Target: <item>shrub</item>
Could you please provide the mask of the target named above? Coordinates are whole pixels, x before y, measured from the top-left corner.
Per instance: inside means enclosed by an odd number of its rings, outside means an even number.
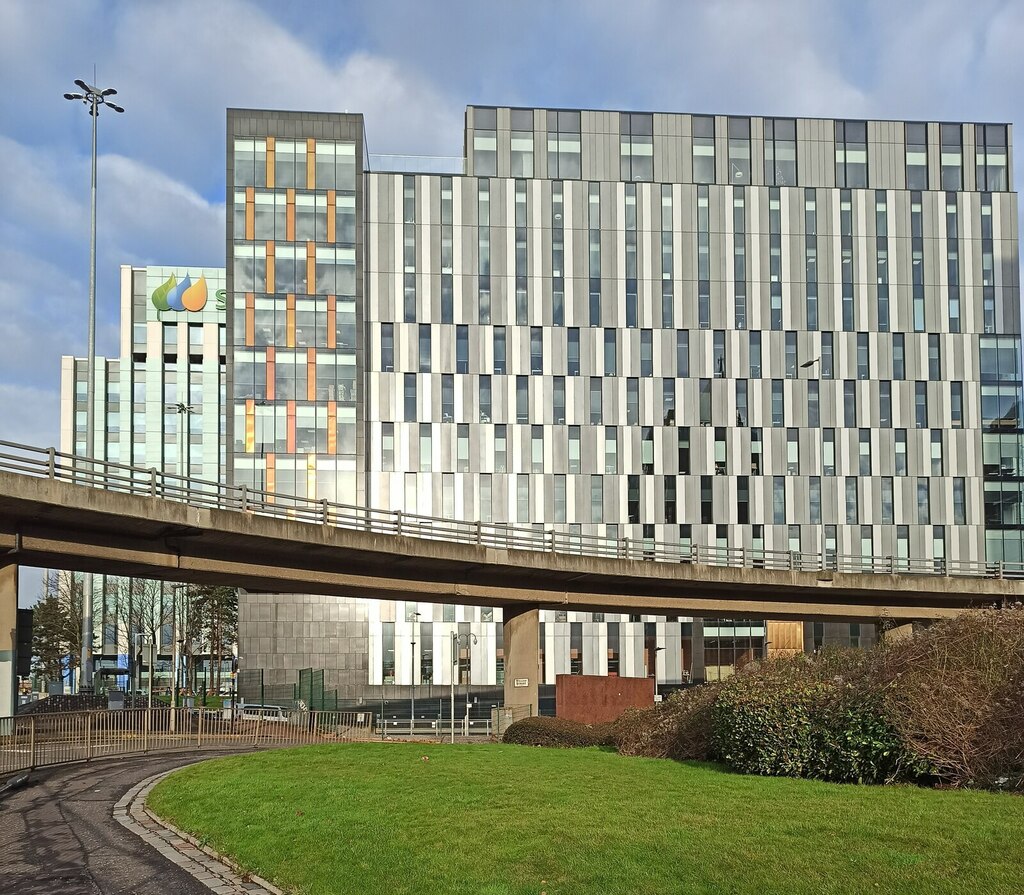
[[[609,745],[610,741],[610,725],[606,724],[589,725],[562,718],[536,716],[516,721],[507,728],[503,736],[503,742],[522,745],[572,748]]]
[[[677,760],[705,760],[710,757],[711,734],[711,707],[717,695],[717,687],[712,684],[675,691],[666,700],[651,707],[628,709],[613,723],[612,738],[619,753],[624,755],[665,758]]]
[[[769,775],[805,777],[842,782],[882,783],[917,779],[927,767],[904,743],[900,733],[887,717],[881,700],[873,691],[870,659],[867,653],[826,653],[819,658],[801,656],[772,660],[748,667],[721,685],[711,710],[712,745],[715,755],[741,772]]]
[[[909,747],[928,761],[942,781],[959,786],[978,786],[1024,790],[1024,611],[1019,608],[966,613],[878,649],[876,659],[886,713]]]

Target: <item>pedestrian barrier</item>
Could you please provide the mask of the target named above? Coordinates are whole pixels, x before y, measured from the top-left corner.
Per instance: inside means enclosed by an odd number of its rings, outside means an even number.
[[[23,770],[116,756],[198,750],[246,749],[373,740],[377,720],[371,712],[292,711],[256,712],[226,709],[222,710],[164,707],[0,717],[0,776]]]

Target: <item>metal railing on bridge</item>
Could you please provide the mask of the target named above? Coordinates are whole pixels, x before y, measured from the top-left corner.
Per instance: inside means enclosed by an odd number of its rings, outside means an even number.
[[[547,528],[457,520],[288,495],[241,485],[233,485],[97,459],[0,440],[0,471],[64,481],[121,493],[180,501],[196,507],[236,511],[346,529],[511,550],[583,555],[616,559],[789,571],[930,575],[1000,578],[1024,578],[1024,563],[844,554],[693,545],[647,539],[613,538],[570,533]]]
[[[250,709],[222,710],[162,707],[155,708],[43,714],[0,718],[0,776],[27,769],[120,756],[192,750],[214,750],[260,748],[373,740],[378,727],[373,712],[312,712]]]

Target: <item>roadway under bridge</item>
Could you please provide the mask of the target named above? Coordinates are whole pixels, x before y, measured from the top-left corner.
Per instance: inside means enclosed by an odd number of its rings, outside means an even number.
[[[874,563],[869,570],[806,569],[801,558],[720,565],[701,561],[700,554],[625,551],[626,557],[572,551],[572,541],[533,541],[534,531],[434,520],[270,495],[209,483],[207,488],[153,471],[95,463],[83,484],[70,480],[50,451],[48,469],[11,472],[9,462],[0,465],[0,654],[3,694],[10,694],[14,669],[3,661],[17,602],[17,565],[205,584],[219,584],[266,592],[305,593],[502,607],[505,616],[506,704],[537,704],[539,608],[675,615],[785,619],[875,620],[886,617],[903,621],[944,618],[968,609],[1021,599],[1024,581],[992,575],[992,569],[935,574],[887,572]],[[7,713],[0,695],[0,717]]]

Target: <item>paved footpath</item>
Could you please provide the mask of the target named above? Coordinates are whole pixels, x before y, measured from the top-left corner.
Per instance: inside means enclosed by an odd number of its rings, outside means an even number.
[[[7,795],[0,803],[0,892],[21,895],[199,895],[258,895],[274,891],[242,877],[192,844],[157,824],[145,811],[141,800],[156,776],[201,759],[194,753],[141,759],[129,758],[76,765],[37,772],[35,784]]]

